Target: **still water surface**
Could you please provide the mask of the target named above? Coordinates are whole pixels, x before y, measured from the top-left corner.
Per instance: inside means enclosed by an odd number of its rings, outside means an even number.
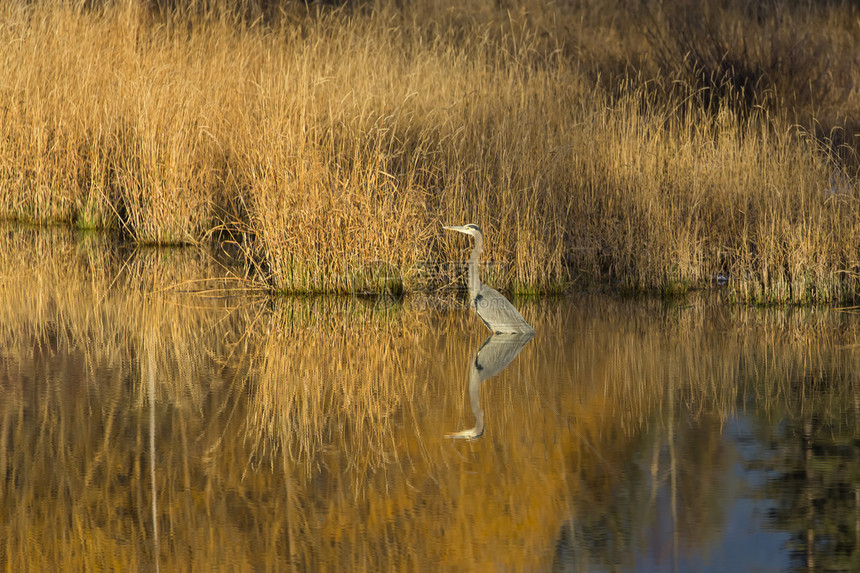
[[[853,312],[830,309],[755,309],[729,306],[715,297],[665,303],[654,299],[626,300],[594,295],[516,302],[537,333],[530,341],[490,339],[477,317],[444,301],[413,297],[397,303],[351,298],[270,298],[225,279],[223,263],[200,250],[123,250],[103,238],[6,229],[0,238],[0,501],[0,559],[5,570],[440,570],[715,571],[852,570],[860,560],[860,464],[858,460],[858,318]]]

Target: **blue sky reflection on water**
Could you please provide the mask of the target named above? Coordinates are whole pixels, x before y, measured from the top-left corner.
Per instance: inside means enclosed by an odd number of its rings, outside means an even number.
[[[661,519],[668,524],[659,543],[661,550],[656,552],[653,547],[647,547],[639,556],[634,570],[641,573],[677,571],[690,571],[716,573],[731,571],[764,572],[787,571],[790,566],[788,547],[790,537],[786,532],[769,530],[767,520],[768,512],[773,506],[773,501],[754,498],[754,489],[763,485],[767,479],[763,472],[748,469],[749,462],[759,459],[764,450],[763,445],[756,442],[752,432],[753,422],[742,413],[726,421],[722,433],[723,439],[730,444],[738,456],[738,462],[732,465],[725,477],[725,499],[721,501],[729,505],[725,521],[717,533],[719,538],[706,547],[691,547],[679,551],[677,562],[673,559],[672,546],[671,512],[668,496],[663,496],[661,503]]]

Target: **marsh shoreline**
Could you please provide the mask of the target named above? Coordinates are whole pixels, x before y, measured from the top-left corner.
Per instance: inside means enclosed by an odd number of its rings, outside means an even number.
[[[421,1],[398,7],[374,1],[347,6],[235,1],[187,8],[114,2],[87,3],[11,2],[0,8],[0,123],[0,218],[40,225],[59,223],[114,232],[139,245],[197,244],[229,233],[238,252],[272,290],[283,292],[349,292],[422,291],[425,261],[460,262],[463,242],[444,235],[440,224],[478,223],[487,235],[488,283],[514,293],[559,293],[583,287],[671,295],[714,287],[714,277],[728,277],[728,299],[761,304],[853,302],[860,292],[860,202],[858,198],[857,120],[860,110],[860,35],[855,7],[837,3],[805,8],[782,2],[751,8],[742,3],[646,2],[634,10],[625,3],[549,4],[524,0],[504,7],[472,1],[448,8]]]

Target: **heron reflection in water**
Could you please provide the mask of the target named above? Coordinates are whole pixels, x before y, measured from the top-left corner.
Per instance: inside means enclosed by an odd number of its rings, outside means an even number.
[[[451,230],[470,235],[474,238],[475,244],[469,259],[469,306],[474,309],[492,334],[487,338],[476,354],[470,366],[469,383],[470,404],[476,420],[475,428],[447,434],[451,438],[477,439],[484,433],[484,412],[480,404],[480,388],[483,381],[501,372],[520,352],[525,345],[533,338],[535,331],[508,300],[497,291],[481,283],[479,273],[478,262],[483,246],[483,233],[477,225],[467,224],[462,226],[445,226],[445,230]]]
[[[522,349],[533,337],[534,333],[509,333],[505,334],[490,334],[476,354],[470,366],[469,383],[468,387],[471,407],[476,420],[474,428],[445,435],[450,438],[475,439],[482,436],[484,429],[484,412],[480,404],[480,388],[483,381],[501,372],[519,354]]]

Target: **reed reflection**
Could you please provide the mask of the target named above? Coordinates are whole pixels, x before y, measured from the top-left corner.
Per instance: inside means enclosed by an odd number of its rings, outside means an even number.
[[[446,434],[446,437],[457,439],[476,439],[482,436],[484,431],[484,413],[480,403],[480,389],[483,382],[503,371],[517,356],[528,342],[534,337],[534,333],[510,333],[490,335],[481,346],[470,364],[468,389],[471,407],[476,421],[473,428]]]
[[[655,300],[621,300],[605,297],[531,301],[523,310],[542,335],[531,342],[497,334],[478,347],[470,312],[437,312],[413,301],[381,310],[341,297],[261,298],[258,302],[219,295],[210,280],[219,270],[209,257],[187,250],[126,252],[93,237],[27,231],[0,236],[0,472],[0,560],[8,570],[106,570],[217,570],[230,563],[243,570],[548,570],[556,558],[578,570],[634,570],[638,562],[657,570],[700,570],[696,557],[725,555],[734,565],[744,556],[736,547],[764,547],[765,526],[783,532],[766,559],[797,554],[798,568],[812,560],[820,568],[848,570],[860,561],[859,496],[860,366],[860,319],[825,309],[750,309],[690,300],[674,307]],[[462,387],[445,383],[460,376],[467,360],[475,425],[458,437],[482,435],[486,418],[479,397],[492,401],[492,430],[472,447],[454,449],[446,437],[452,404],[462,404]],[[507,368],[520,373],[530,384],[481,383]],[[737,520],[742,508],[769,513]],[[741,538],[757,528],[759,537],[746,544]],[[186,292],[206,284],[205,296]]]

